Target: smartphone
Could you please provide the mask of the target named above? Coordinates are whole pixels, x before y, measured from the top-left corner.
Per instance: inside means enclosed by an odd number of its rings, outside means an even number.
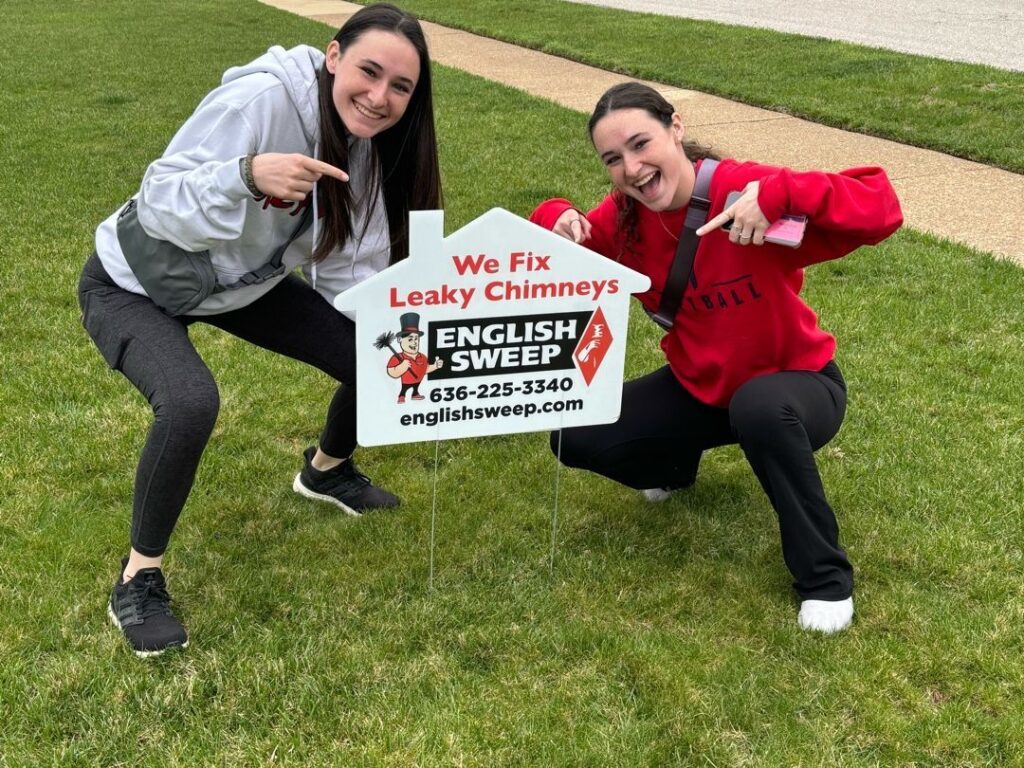
[[[807,216],[784,214],[776,221],[771,224],[765,232],[764,238],[765,242],[796,248],[800,246],[807,225]],[[729,193],[726,199],[725,208],[731,206],[743,193],[739,191],[734,191]],[[733,222],[731,220],[723,225],[722,229],[729,231]]]
[[[800,246],[806,229],[807,217],[802,215],[796,215],[784,214],[776,221],[771,224],[765,232],[764,238],[765,242],[796,248]]]

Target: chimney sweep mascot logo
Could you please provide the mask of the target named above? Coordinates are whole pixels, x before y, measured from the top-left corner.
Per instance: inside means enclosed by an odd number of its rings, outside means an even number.
[[[400,320],[401,329],[397,335],[401,352],[392,346],[397,334],[389,332],[382,333],[375,341],[374,346],[378,349],[388,348],[393,354],[387,364],[387,373],[392,378],[401,380],[401,387],[397,400],[399,404],[405,403],[407,392],[412,391],[411,400],[423,400],[424,396],[419,393],[419,386],[425,376],[442,367],[444,360],[436,357],[433,363],[428,365],[428,359],[420,350],[420,341],[422,334],[419,328],[420,314],[411,312],[402,314]]]

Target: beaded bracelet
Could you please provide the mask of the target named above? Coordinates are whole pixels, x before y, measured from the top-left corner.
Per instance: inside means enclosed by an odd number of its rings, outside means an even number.
[[[244,183],[249,192],[255,197],[262,197],[263,193],[260,191],[255,182],[252,171],[252,163],[256,153],[251,153],[240,159],[240,173]]]

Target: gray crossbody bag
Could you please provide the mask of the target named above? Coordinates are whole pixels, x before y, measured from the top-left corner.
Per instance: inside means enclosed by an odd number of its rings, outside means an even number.
[[[169,242],[148,235],[138,221],[137,201],[134,197],[124,206],[117,219],[117,237],[126,260],[134,275],[153,302],[171,317],[188,313],[201,304],[208,296],[221,292],[259,284],[284,273],[283,256],[289,245],[303,233],[312,222],[312,204],[307,204],[293,233],[285,243],[276,249],[266,264],[241,276],[239,280],[229,284],[219,283],[208,250],[193,252],[184,250]]]
[[[696,252],[699,244],[696,230],[706,222],[711,203],[709,195],[711,180],[720,161],[705,157],[696,176],[688,207],[683,229],[680,234],[673,262],[669,270],[658,311],[645,310],[650,318],[663,329],[671,330],[688,283],[692,276]]]

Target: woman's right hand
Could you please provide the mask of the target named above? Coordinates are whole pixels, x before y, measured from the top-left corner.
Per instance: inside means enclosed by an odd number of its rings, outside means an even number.
[[[253,181],[261,193],[284,200],[299,202],[305,199],[317,181],[323,176],[330,176],[342,182],[348,182],[348,174],[336,167],[316,159],[300,154],[263,153],[255,156],[252,162]]]
[[[552,231],[576,243],[580,243],[591,238],[592,226],[588,219],[579,211],[575,209],[567,209],[556,221]]]

